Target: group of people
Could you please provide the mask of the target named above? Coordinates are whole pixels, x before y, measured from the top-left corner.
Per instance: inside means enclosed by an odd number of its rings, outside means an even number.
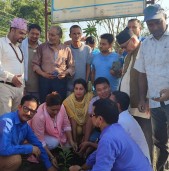
[[[116,36],[116,40],[123,52],[120,54],[112,51],[114,40],[113,35],[107,33],[100,36],[99,50],[94,48],[94,41],[91,37],[86,39],[86,44],[81,42],[82,34],[82,29],[77,25],[73,25],[70,29],[70,35],[71,41],[65,44],[61,43],[62,34],[62,30],[60,26],[51,26],[48,32],[48,41],[42,44],[39,40],[41,33],[41,27],[35,23],[28,26],[28,35],[26,39],[27,29],[27,21],[21,18],[15,18],[11,23],[10,30],[7,36],[0,39],[0,142],[0,170],[5,171],[15,171],[20,167],[22,160],[22,155],[29,154],[27,161],[36,162],[42,161],[48,171],[58,171],[57,161],[51,150],[59,146],[64,147],[71,147],[78,155],[86,157],[86,163],[82,166],[71,166],[70,171],[89,170],[96,171],[100,170],[109,171],[131,171],[135,170],[140,171],[152,171],[151,165],[153,157],[153,144],[157,147],[156,171],[164,171],[165,163],[168,157],[168,145],[169,100],[168,69],[169,61],[167,57],[168,53],[168,26],[166,22],[166,14],[159,4],[154,4],[145,8],[144,13],[144,19],[151,35],[144,38],[141,37],[141,22],[137,19],[132,19],[128,21],[127,27]],[[92,83],[96,92],[96,97],[95,93],[88,91],[88,80]],[[123,62],[120,56],[125,56]]]

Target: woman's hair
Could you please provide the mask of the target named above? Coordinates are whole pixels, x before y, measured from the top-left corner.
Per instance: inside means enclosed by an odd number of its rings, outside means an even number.
[[[83,85],[83,86],[87,93],[88,89],[87,84],[85,80],[81,78],[78,79],[77,78],[74,82],[74,89],[76,85],[76,84],[80,84]]]
[[[52,93],[47,95],[46,100],[46,105],[50,107],[51,106],[57,105],[61,105],[62,104],[62,100],[60,95],[56,92],[52,92]]]

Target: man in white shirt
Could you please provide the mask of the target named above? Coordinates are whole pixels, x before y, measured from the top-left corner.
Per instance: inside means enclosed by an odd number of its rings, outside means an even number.
[[[148,110],[147,111],[143,113],[138,110],[139,99],[139,95],[138,76],[138,72],[134,67],[135,60],[141,44],[141,42],[138,37],[128,26],[124,30],[119,33],[116,37],[116,39],[122,49],[124,49],[128,53],[126,57],[125,58],[122,75],[121,85],[120,86],[120,90],[126,93],[130,96],[130,102],[129,111],[134,117],[137,121],[141,127],[143,131],[147,141],[149,148],[150,154],[152,159],[153,150],[152,133],[151,125],[150,114]],[[147,105],[148,107],[148,102]]]
[[[122,126],[125,130],[136,143],[140,148],[144,154],[149,160],[150,164],[151,163],[149,150],[148,145],[143,132],[140,126],[136,120],[134,118],[129,112],[128,108],[130,103],[130,99],[126,92],[119,91],[114,91],[111,96],[110,99],[115,102],[117,103],[119,112],[120,112],[119,117],[118,123]]]
[[[153,134],[153,138],[154,144],[157,148],[157,160],[156,167],[157,171],[164,171],[164,166],[168,157],[168,149],[169,117],[169,101],[166,97],[166,93],[169,87],[169,33],[168,26],[166,22],[167,17],[163,9],[158,4],[154,4],[149,6],[145,8],[144,13],[144,20],[146,23],[148,28],[151,35],[144,40],[140,47],[134,67],[135,69],[139,71],[139,75],[138,79],[139,83],[139,96],[140,94],[139,108],[140,112],[145,112],[146,108],[146,97],[148,92],[149,103],[151,112],[151,117]]]
[[[21,43],[23,39],[24,39],[27,32],[27,21],[21,18],[14,18],[11,22],[10,30],[7,36],[5,37],[0,38],[0,114],[6,113],[8,112],[15,111],[17,108],[23,95],[24,81],[23,82],[24,67],[23,58],[23,54],[21,50],[18,46],[18,43]]]

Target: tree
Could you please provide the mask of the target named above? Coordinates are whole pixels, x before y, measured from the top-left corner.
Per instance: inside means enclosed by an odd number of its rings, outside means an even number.
[[[11,12],[14,15],[18,17],[20,17],[25,19],[30,23],[35,23],[40,25],[42,29],[42,34],[41,38],[44,39],[45,28],[44,13],[44,1],[40,0],[13,0],[12,4],[11,4],[13,8]]]
[[[131,17],[125,17],[123,18],[103,19],[90,21],[86,21],[87,25],[87,27],[82,30],[86,30],[83,32],[90,35],[91,33],[94,37],[94,34],[96,38],[99,42],[99,38],[100,34],[99,30],[105,30],[105,33],[109,33],[113,34],[114,37],[127,26],[127,23],[130,18],[131,20]],[[142,29],[143,27],[142,36],[145,36],[149,35],[149,31],[147,29],[144,25],[144,23],[142,23]],[[114,48],[117,49],[118,47],[118,45],[116,44],[114,44]],[[160,3],[160,0],[155,0],[155,3]],[[134,16],[136,17],[132,17],[133,18],[137,18],[140,16]],[[168,10],[169,9],[165,9],[166,13]]]
[[[99,20],[87,21],[87,28],[83,29],[84,31],[85,29],[86,36],[91,34],[96,37],[97,41],[99,41],[99,38],[100,34],[98,30],[104,29],[106,34],[107,33],[113,34],[114,37],[121,31],[126,27],[128,20],[128,18],[117,18],[115,19],[105,19]],[[115,43],[113,48],[116,50],[119,48],[117,44]]]
[[[10,21],[16,16],[13,16],[10,12],[11,8],[11,4],[10,0],[5,0],[7,1],[1,0],[0,1],[0,36],[2,36],[6,35],[7,31],[8,33],[9,27],[9,21]]]
[[[42,39],[44,39],[45,28],[44,11],[44,1],[42,0],[4,0],[0,0],[0,35],[2,36],[6,35],[9,29],[9,21],[10,21],[15,17],[20,17],[25,19],[30,23],[35,23],[40,25],[42,29]],[[51,24],[50,20],[49,22],[49,26]],[[49,4],[50,6],[50,3]]]

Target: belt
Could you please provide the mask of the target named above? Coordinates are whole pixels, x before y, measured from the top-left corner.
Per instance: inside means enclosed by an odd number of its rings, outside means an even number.
[[[16,87],[13,83],[9,82],[0,81],[0,83],[2,83],[7,84],[11,86]]]

